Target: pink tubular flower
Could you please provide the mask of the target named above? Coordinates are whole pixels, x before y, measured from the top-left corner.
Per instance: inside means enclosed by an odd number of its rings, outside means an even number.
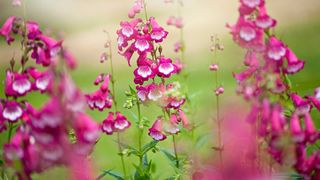
[[[284,117],[282,109],[280,105],[275,105],[272,110],[270,122],[271,124],[272,132],[273,134],[277,134],[280,133],[283,127],[284,119]]]
[[[109,91],[109,84],[111,75],[110,74],[106,74],[108,75],[105,75],[104,79],[101,85],[100,89],[102,92],[106,92]]]
[[[176,66],[177,70],[177,74],[179,74],[182,70],[183,68],[184,70],[185,64],[182,63],[180,59],[176,59],[174,63]]]
[[[311,101],[313,104],[318,110],[319,112],[320,110],[320,87],[319,87],[315,89],[314,96],[310,96],[308,97],[309,101]]]
[[[169,78],[173,73],[177,73],[177,67],[173,64],[171,59],[162,57],[160,57],[158,61],[160,61],[157,63],[159,63],[157,68],[157,72],[158,76],[165,78]]]
[[[255,23],[259,28],[266,29],[272,28],[276,26],[277,22],[277,21],[269,16],[266,11],[266,9],[264,6],[259,9],[259,14],[257,18],[256,19]]]
[[[119,112],[116,112],[116,117],[114,121],[114,129],[117,131],[124,131],[124,130],[129,128],[131,125],[130,121],[127,120],[126,117]]]
[[[13,101],[7,101],[5,104],[4,108],[2,112],[2,114],[3,118],[7,120],[12,123],[14,123],[18,121],[22,116],[24,112],[20,105],[17,102]]]
[[[247,51],[246,56],[245,54],[245,59],[244,63],[246,66],[257,67],[259,66],[259,60],[258,60],[256,52],[252,51]]]
[[[284,44],[279,40],[276,37],[272,36],[271,38],[270,36],[268,43],[266,51],[266,58],[275,61],[282,61],[286,54],[286,48]]]
[[[209,67],[210,71],[215,71],[219,70],[219,66],[216,64],[211,64]]]
[[[289,74],[294,74],[298,72],[304,68],[304,66],[305,62],[298,59],[297,57],[291,49],[287,48],[286,58],[288,62],[288,66],[287,67],[285,70],[286,73]]]
[[[28,38],[33,40],[37,38],[38,34],[39,35],[43,33],[40,31],[38,23],[32,21],[28,21],[26,24],[27,33]]]
[[[62,52],[63,59],[65,60],[67,67],[71,69],[75,69],[77,65],[76,60],[73,54],[68,50],[64,48]]]
[[[146,81],[148,81],[148,79],[156,77],[155,76],[155,69],[153,67],[153,63],[152,61],[147,59],[143,60],[139,60],[138,58],[138,66],[136,70],[134,72],[135,77],[134,82],[141,85]]]
[[[184,26],[182,17],[177,17],[175,22],[175,26],[179,29],[183,28],[183,26]]]
[[[278,94],[282,93],[288,88],[286,84],[282,81],[280,77],[277,77],[274,84],[275,84],[273,88],[271,90],[272,92]]]
[[[247,20],[246,21],[244,17],[239,17],[238,21],[236,25],[232,26],[226,25],[231,29],[231,33],[233,36],[234,41],[238,43],[241,47],[258,50],[261,50],[263,47],[263,30],[257,27],[256,26],[253,22]]]
[[[180,131],[179,127],[178,129],[178,124],[179,122],[177,117],[174,113],[172,116],[171,114],[170,120],[166,123],[165,130],[168,134],[178,134]]]
[[[34,87],[36,90],[40,90],[41,92],[45,92],[51,89],[53,85],[53,77],[51,73],[52,72],[47,71],[45,72],[41,72],[39,71],[35,68],[30,68],[29,70],[28,68],[28,72],[34,80]]]
[[[24,95],[31,90],[32,86],[32,85],[27,74],[23,74],[13,73],[14,79],[12,83],[12,89],[17,95],[22,96]]]
[[[88,94],[86,95],[87,101],[88,104],[91,109],[95,109],[95,108],[99,110],[99,111],[103,111],[106,108],[111,108],[112,104],[112,98],[108,92],[109,91],[103,92],[99,89],[91,95]]]
[[[79,113],[76,115],[74,127],[77,138],[77,140],[86,143],[91,143],[89,144],[95,143],[99,136],[99,125],[94,121],[87,115],[83,113]]]
[[[291,118],[290,125],[290,129],[294,139],[294,141],[300,143],[304,141],[305,137],[304,132],[303,134],[302,129],[300,123],[299,117],[298,115],[294,113]]]
[[[192,128],[190,123],[189,122],[189,121],[186,115],[183,110],[179,109],[178,112],[179,115],[178,116],[179,121],[183,122],[182,123],[182,125],[185,129],[189,129]]]
[[[302,115],[310,112],[312,107],[310,104],[311,103],[307,100],[304,100],[303,98],[298,95],[294,93],[291,93],[290,96],[296,108],[296,113],[297,111],[298,115]]]
[[[169,104],[168,102],[167,108],[180,109],[181,106],[185,103],[185,99],[184,98],[170,97],[168,98]]]
[[[151,39],[149,35],[137,35],[136,38],[135,42],[133,44],[133,49],[139,53],[139,54],[143,54],[149,52],[151,52],[153,50],[153,46],[151,42],[150,43]]]
[[[166,24],[169,25],[175,25],[175,17],[173,16],[171,16],[167,19]]]
[[[40,41],[42,41],[46,46],[46,50],[49,54],[50,57],[54,57],[61,49],[62,43],[62,41],[57,41],[52,38],[49,37],[44,35],[39,35],[38,37]]]
[[[316,129],[314,125],[313,121],[309,113],[305,113],[304,116],[305,128],[307,137],[310,142],[314,142],[319,139],[319,134]]]
[[[263,5],[264,4],[264,0],[240,0],[240,1],[242,4],[243,5],[249,8],[254,9],[258,7]]]
[[[176,42],[174,45],[174,52],[176,52],[176,53],[182,50],[183,47],[181,42]]]
[[[142,1],[140,0],[136,0],[133,6],[130,10],[128,14],[129,19],[130,18],[134,18],[136,14],[140,13],[141,10],[143,5],[142,6]]]
[[[218,87],[215,91],[216,96],[218,96],[224,93],[224,87],[220,86],[222,87]]]
[[[14,39],[15,38],[13,38],[9,35],[11,34],[14,23],[14,22],[16,18],[15,16],[12,16],[8,18],[3,25],[0,30],[0,35],[6,38],[7,43],[10,45],[12,41],[13,43]]]
[[[113,112],[109,112],[108,116],[107,117],[102,123],[101,127],[102,131],[108,135],[112,135],[115,130],[114,125],[114,114]]]
[[[167,38],[168,32],[166,31],[160,26],[159,25],[152,16],[149,20],[152,28],[150,35],[151,39],[157,43],[159,43],[163,41],[163,39]]]
[[[158,141],[162,141],[166,139],[167,138],[165,134],[163,134],[162,129],[162,125],[161,118],[158,118],[153,124],[151,128],[149,128],[149,134],[148,132],[149,136],[151,136],[154,140]]]

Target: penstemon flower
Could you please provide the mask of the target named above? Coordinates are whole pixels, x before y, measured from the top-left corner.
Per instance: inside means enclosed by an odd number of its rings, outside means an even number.
[[[20,63],[13,58],[10,62],[10,68],[6,69],[4,88],[5,99],[0,99],[0,132],[8,131],[7,143],[3,145],[3,151],[5,167],[10,167],[14,169],[13,179],[15,175],[20,179],[31,179],[31,175],[35,173],[40,173],[53,167],[64,165],[73,169],[75,159],[83,162],[83,164],[78,165],[76,170],[71,170],[71,176],[76,177],[80,170],[82,177],[88,179],[92,178],[91,170],[86,158],[91,152],[99,136],[99,125],[92,120],[85,112],[85,97],[82,93],[75,85],[67,72],[67,68],[73,69],[76,64],[73,55],[62,46],[62,40],[57,40],[42,33],[37,23],[33,21],[28,21],[19,17],[11,16],[6,21],[0,29],[0,35],[4,37],[9,46],[17,40],[21,40],[20,44],[22,52]],[[28,93],[38,93],[48,97],[49,100],[39,109],[34,108],[25,98]],[[10,177],[10,171],[2,170],[2,177]],[[29,65],[28,62],[31,59],[35,61],[35,65]],[[70,139],[70,132],[74,132],[74,140]],[[18,5],[20,1],[13,2]],[[62,70],[58,67],[63,67]]]
[[[303,69],[305,62],[299,59],[292,50],[270,30],[276,27],[277,21],[269,16],[266,9],[264,0],[241,0],[241,5],[239,10],[240,16],[235,26],[228,26],[231,30],[234,41],[247,51],[244,63],[247,69],[233,76],[238,80],[238,88],[237,92],[242,95],[252,104],[250,113],[246,120],[253,126],[258,137],[266,141],[266,145],[259,145],[259,148],[263,148],[273,159],[273,160],[281,165],[287,164],[289,147],[292,147],[293,160],[289,161],[289,165],[304,178],[309,179],[316,178],[319,169],[316,165],[319,154],[318,150],[314,150],[307,155],[306,151],[311,146],[320,138],[320,132],[315,127],[310,113],[313,106],[319,109],[318,90],[316,90],[314,96],[301,97],[296,93],[291,91],[291,84],[288,76],[297,73]],[[258,162],[262,160],[262,157],[256,157]],[[272,160],[269,166],[272,170]],[[261,170],[262,175],[264,170]]]

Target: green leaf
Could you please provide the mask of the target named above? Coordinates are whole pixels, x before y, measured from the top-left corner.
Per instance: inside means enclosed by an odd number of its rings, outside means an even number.
[[[201,136],[197,138],[195,146],[196,149],[200,149],[204,144],[206,144],[211,136],[211,134],[203,134],[205,135],[201,135]]]
[[[113,172],[113,170],[103,170],[103,173],[97,178],[96,179],[96,180],[100,180],[107,175],[108,175],[115,178],[115,179],[119,180],[123,180],[125,179],[121,176],[122,175],[116,172]]]
[[[161,153],[162,151],[166,157],[167,157],[169,161],[173,162],[175,164],[176,163],[176,159],[174,155],[168,151],[164,149],[161,149]]]
[[[136,93],[136,92],[130,85],[129,88],[132,95],[135,95]]]
[[[156,144],[157,146],[158,141],[152,141],[147,144],[143,146],[141,154],[144,155],[145,154],[152,149],[155,148]]]

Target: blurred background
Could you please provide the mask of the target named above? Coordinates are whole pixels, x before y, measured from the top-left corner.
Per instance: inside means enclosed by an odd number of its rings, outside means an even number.
[[[205,158],[212,152],[211,148],[216,142],[213,119],[215,113],[214,76],[208,69],[214,57],[209,50],[211,44],[210,35],[218,35],[225,48],[224,52],[219,52],[217,56],[220,62],[220,81],[225,87],[226,92],[222,97],[222,109],[227,112],[239,107],[243,108],[245,103],[235,93],[236,82],[232,77],[232,72],[239,72],[244,54],[243,50],[233,43],[225,23],[235,24],[238,16],[238,0],[184,0],[182,11],[185,26],[186,58],[186,70],[190,75],[183,84],[183,88],[188,90],[192,103],[191,108],[193,113],[188,116],[193,121],[202,125],[195,132],[195,137],[202,138],[192,140],[197,143],[197,152],[201,152],[201,158]],[[107,37],[103,30],[108,31],[111,35],[115,47],[116,31],[119,27],[119,22],[128,20],[127,14],[135,0],[22,0],[25,5],[25,13],[22,7],[11,7],[11,0],[0,0],[0,25],[10,16],[24,16],[39,23],[44,30],[63,35],[65,46],[74,53],[78,61],[78,67],[72,74],[75,81],[85,92],[91,92],[95,90],[93,83],[96,76],[102,72],[108,72],[108,63],[101,64],[99,61],[101,53],[105,51],[104,47]],[[298,57],[306,61],[306,66],[304,70],[296,75],[289,77],[293,80],[294,89],[303,95],[312,93],[314,87],[320,86],[320,1],[316,0],[267,0],[267,7],[270,15],[278,20],[277,35],[295,51]],[[173,51],[173,44],[179,40],[179,31],[175,28],[166,26],[167,17],[177,15],[177,5],[171,3],[167,4],[162,0],[148,0],[148,14],[155,17],[161,25],[165,27],[169,34],[163,45],[164,55],[173,58],[180,56]],[[98,143],[92,157],[98,174],[101,169],[110,169],[121,170],[120,159],[117,155],[117,145],[114,141],[116,137],[102,135],[102,140]],[[117,54],[117,49],[114,49],[114,57],[117,97],[120,105],[126,102],[124,92],[132,85],[134,67],[128,67],[126,60]],[[5,69],[9,66],[9,62],[13,55],[19,54],[19,44],[15,43],[10,48],[2,38],[0,42],[0,77],[2,82],[4,78]],[[157,153],[150,156],[156,164],[155,170],[157,175],[156,179],[164,179],[173,173],[163,154]],[[38,179],[65,179],[66,170],[62,168],[56,168],[34,178]],[[142,108],[143,113],[152,123],[161,112],[155,107],[151,106]],[[123,135],[123,141],[135,145],[137,141],[134,127]],[[188,143],[184,140],[191,138],[187,135],[181,135],[179,139],[179,149],[182,153],[188,151]],[[46,98],[32,93],[28,98],[39,108]],[[89,112],[99,122],[106,118],[107,112],[97,112]],[[126,163],[129,171],[133,171],[132,162],[138,160],[133,158],[127,158]],[[130,111],[122,108],[121,111],[130,119],[135,110]],[[159,144],[164,148],[173,149],[170,141]],[[145,134],[143,142],[148,142],[152,139]],[[182,80],[175,76],[172,80]],[[1,83],[0,90],[3,91],[3,83]],[[320,126],[320,117],[316,120]],[[234,119],[235,123],[241,119]],[[0,97],[4,97],[2,91]]]

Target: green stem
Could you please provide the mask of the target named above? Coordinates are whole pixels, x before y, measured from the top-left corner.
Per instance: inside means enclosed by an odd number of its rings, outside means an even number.
[[[143,0],[144,12],[146,21],[148,21],[149,17],[148,19],[147,8],[147,0]]]
[[[218,145],[219,151],[218,149],[220,165],[222,168],[223,164],[223,157],[222,150],[223,152],[222,143],[221,127],[220,110],[220,106],[219,95],[216,95],[216,117],[218,132]],[[216,89],[219,88],[219,74],[217,70],[215,73],[215,79]],[[215,62],[218,66],[219,65],[218,62],[216,49],[214,55]]]
[[[121,158],[122,168],[124,176],[124,179],[127,179],[127,176],[126,169],[123,156],[122,151],[121,143],[120,143],[121,141],[120,136],[120,132],[117,132],[117,138],[118,144],[119,154]]]
[[[143,128],[139,127],[141,126],[141,112],[140,103],[138,99],[137,101],[137,110],[138,116],[139,134],[138,143],[140,153],[142,150],[142,140],[143,132]],[[143,160],[143,155],[140,155],[139,158],[140,162],[140,166],[142,170]]]
[[[111,39],[109,33],[107,33],[109,40],[109,50],[110,64],[111,78],[112,90],[112,94],[114,106],[114,107],[116,113],[118,111],[116,98],[115,85],[114,73],[113,62],[112,50]],[[121,140],[120,136],[120,132],[117,132],[117,137],[119,153],[121,158],[122,168],[123,169],[124,179],[127,179],[126,166],[125,168],[124,158],[122,153]]]
[[[10,121],[9,123],[9,130],[8,134],[7,143],[11,143],[10,142],[12,135],[13,129],[13,125]]]
[[[177,145],[175,135],[172,135],[173,139],[174,152],[176,161],[176,166],[179,170],[180,166],[179,159],[177,149]]]

